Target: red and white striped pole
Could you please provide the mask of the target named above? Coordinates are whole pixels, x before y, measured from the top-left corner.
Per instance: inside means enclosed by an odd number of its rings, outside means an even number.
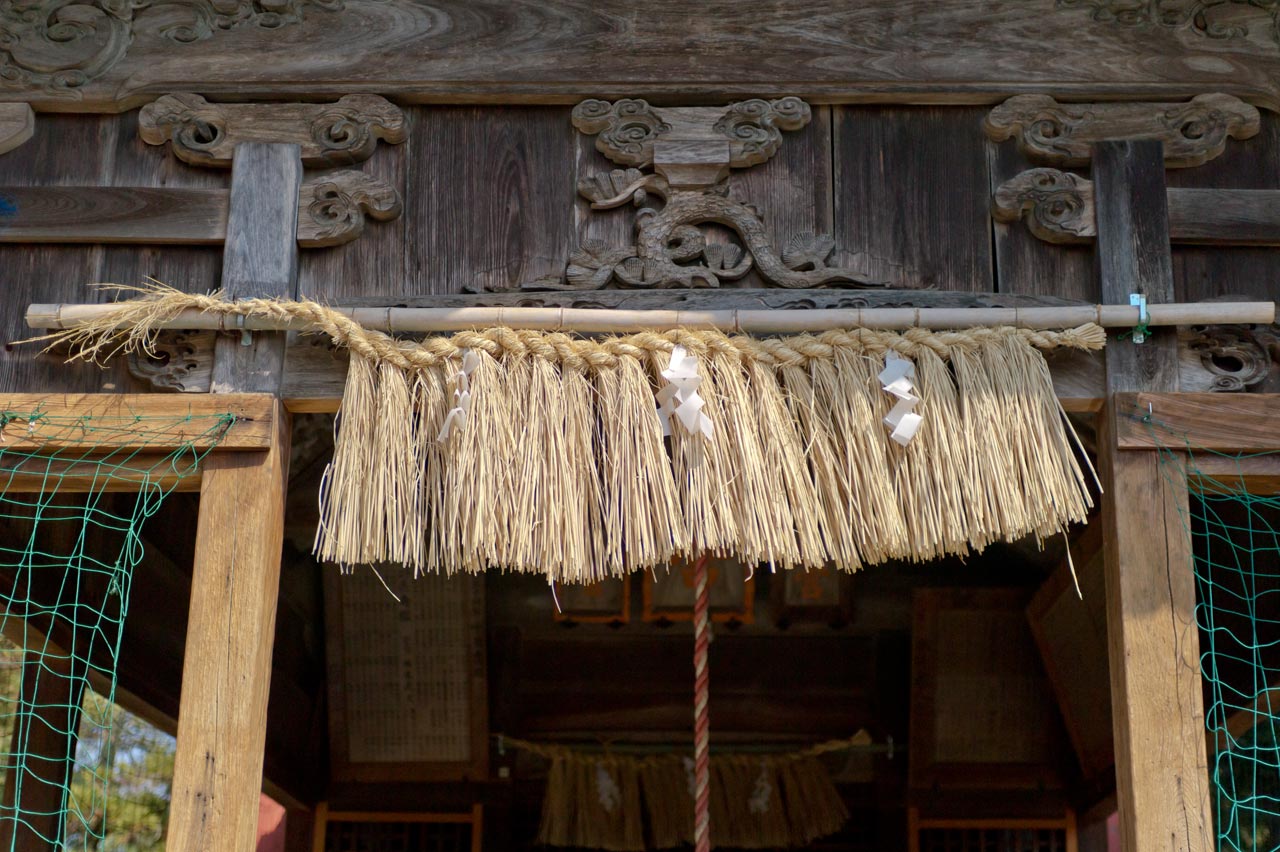
[[[694,749],[694,828],[695,852],[710,852],[709,813],[709,719],[708,708],[709,686],[708,655],[710,637],[709,624],[708,567],[709,555],[702,555],[695,564],[694,649],[695,690],[694,713],[695,728]]]

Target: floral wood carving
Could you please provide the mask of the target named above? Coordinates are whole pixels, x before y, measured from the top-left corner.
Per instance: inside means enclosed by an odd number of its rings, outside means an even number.
[[[1048,168],[1038,168],[1022,172],[999,186],[993,197],[993,218],[1000,222],[1012,223],[1025,218],[1029,230],[1040,239],[1054,243],[1079,243],[1092,241],[1096,234],[1093,184],[1088,180],[1071,173]]]
[[[1248,38],[1254,26],[1264,29],[1267,38],[1280,46],[1280,0],[1056,0],[1058,7],[1089,9],[1095,21],[1114,23],[1130,27],[1158,26],[1173,29],[1183,29],[1203,38],[1228,40]]]
[[[784,288],[812,288],[837,283],[874,287],[845,270],[825,265],[835,246],[829,235],[806,233],[793,235],[780,254],[770,243],[760,214],[754,207],[728,197],[729,170],[763,163],[779,151],[782,130],[798,130],[810,121],[810,108],[801,99],[789,97],[773,101],[749,100],[718,108],[658,108],[636,98],[612,103],[589,99],[573,109],[572,122],[582,133],[597,134],[596,149],[624,167],[580,178],[577,191],[598,210],[635,205],[635,243],[621,247],[586,239],[570,257],[563,279],[544,279],[520,285],[520,289],[596,290],[615,285],[631,288],[718,287],[722,281],[738,280],[754,268],[769,283]],[[730,228],[739,242],[725,244],[708,240],[701,227],[712,223]]]
[[[360,162],[371,156],[379,140],[398,145],[408,137],[402,111],[382,97],[371,95],[348,95],[331,104],[246,104],[210,103],[197,94],[183,93],[164,96],[143,108],[139,115],[139,134],[146,143],[158,145],[170,142],[177,158],[196,165],[230,167],[236,143],[249,141],[299,143],[304,165],[315,168]]]
[[[0,4],[0,88],[38,88],[51,95],[77,97],[79,88],[109,71],[122,60],[136,36],[149,35],[180,44],[192,44],[213,37],[216,33],[247,27],[274,29],[301,22],[309,8],[333,11],[343,10],[346,0],[3,0]]]
[[[1258,134],[1261,120],[1257,108],[1227,94],[1204,94],[1184,103],[1117,103],[1061,104],[1048,95],[1018,95],[991,110],[983,126],[988,136],[995,141],[1017,138],[1019,149],[1030,159],[1058,166],[1078,167],[1090,163],[1092,143],[1103,140],[1156,139],[1163,141],[1166,167],[1194,167],[1223,154],[1227,138],[1246,139]]]
[[[401,214],[402,208],[400,196],[389,184],[362,172],[352,170],[336,172],[307,181],[302,185],[299,195],[299,219],[297,233],[299,246],[312,248],[339,245],[356,239],[363,232],[366,216],[379,221],[393,220]]]

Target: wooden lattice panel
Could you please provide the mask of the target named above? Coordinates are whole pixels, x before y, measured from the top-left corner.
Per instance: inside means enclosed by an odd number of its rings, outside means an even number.
[[[480,578],[427,576],[414,580],[386,568],[382,574],[401,601],[397,602],[369,570],[330,579],[326,588],[329,629],[331,717],[331,744],[335,757],[335,772],[354,778],[473,777],[480,775],[487,756],[483,600],[483,582]]]

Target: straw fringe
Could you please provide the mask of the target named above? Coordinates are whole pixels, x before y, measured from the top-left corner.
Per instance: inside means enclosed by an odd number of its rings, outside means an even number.
[[[442,574],[493,568],[541,573],[558,582],[588,582],[706,553],[784,568],[830,565],[849,570],[889,559],[930,559],[1028,535],[1047,536],[1084,517],[1093,502],[1039,348],[1101,348],[1106,337],[1096,325],[1059,331],[980,327],[956,332],[856,330],[763,339],[686,330],[592,338],[497,327],[408,343],[362,328],[345,316],[315,303],[257,299],[235,302],[163,288],[141,289],[112,316],[52,336],[73,346],[73,357],[97,361],[121,351],[148,351],[157,323],[188,309],[301,320],[352,352],[332,462],[322,483],[317,556],[343,565],[391,560]],[[691,435],[677,424],[664,441],[653,394],[676,344],[695,357],[712,436]],[[890,440],[883,422],[892,401],[876,380],[890,350],[914,362],[922,426],[905,449]],[[439,432],[453,404],[463,354],[477,354],[467,422],[441,442]]]

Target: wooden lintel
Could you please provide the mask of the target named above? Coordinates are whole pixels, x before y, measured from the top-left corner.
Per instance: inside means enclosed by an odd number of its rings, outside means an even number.
[[[1174,244],[1260,246],[1280,245],[1280,190],[1265,189],[1183,188],[1167,188],[1168,238]],[[1093,242],[1097,234],[1094,184],[1080,175],[1051,168],[1034,168],[1018,174],[1003,183],[994,193],[992,215],[998,221],[1008,223],[1024,219],[1030,231],[1045,242],[1064,244]]]
[[[226,240],[230,191],[225,189],[130,187],[69,186],[61,187],[0,187],[0,201],[7,213],[0,221],[0,243],[51,243],[216,245]],[[354,169],[315,177],[303,184],[298,194],[297,244],[307,249],[348,243],[361,235],[367,218],[383,222],[400,216],[401,202],[398,192],[384,181]]]
[[[1136,392],[1115,394],[1116,432],[1117,448],[1124,450],[1148,450],[1164,448],[1180,451],[1200,449],[1228,453],[1250,453],[1280,450],[1280,430],[1275,426],[1280,420],[1280,395],[1264,394],[1164,393]]]
[[[1193,463],[1188,464],[1187,472],[1199,490],[1209,493],[1220,492],[1246,492],[1252,495],[1280,495],[1280,456],[1272,455],[1248,456],[1237,458],[1226,455],[1201,454],[1195,456]]]
[[[269,448],[275,416],[272,396],[264,394],[187,395],[127,394],[0,394],[0,415],[6,420],[2,433],[4,451],[45,452],[71,448],[86,452],[88,443],[98,452],[135,448],[153,454],[172,452],[180,448],[228,450],[264,450]],[[221,415],[232,415],[236,419],[224,430],[215,428]]]
[[[166,455],[148,452],[129,456],[127,463],[119,464],[117,460],[108,462],[110,468],[103,469],[101,457],[72,460],[25,458],[14,461],[0,458],[0,491],[7,493],[91,493],[136,492],[144,485],[166,491],[193,492],[200,490],[202,471],[199,465],[172,465]]]

